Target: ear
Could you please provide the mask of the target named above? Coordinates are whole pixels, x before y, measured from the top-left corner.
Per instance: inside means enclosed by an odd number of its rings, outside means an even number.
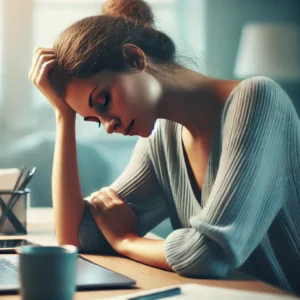
[[[146,58],[144,53],[140,48],[133,44],[125,44],[123,47],[123,54],[125,62],[129,67],[130,68],[142,71],[143,70],[145,69],[146,65]]]

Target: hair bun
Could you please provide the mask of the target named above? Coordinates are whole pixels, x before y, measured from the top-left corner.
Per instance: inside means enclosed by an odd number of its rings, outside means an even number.
[[[154,26],[154,16],[150,7],[149,4],[142,0],[107,0],[102,7],[102,14],[109,15],[118,17],[122,17],[131,21],[139,23],[145,26]]]

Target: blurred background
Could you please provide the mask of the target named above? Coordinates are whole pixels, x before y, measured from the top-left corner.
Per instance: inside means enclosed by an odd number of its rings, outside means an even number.
[[[157,27],[173,38],[178,50],[178,55],[182,64],[208,75],[225,79],[242,79],[257,75],[265,75],[275,80],[286,89],[300,116],[300,1],[296,0],[147,0],[154,12]],[[55,136],[55,123],[53,111],[49,103],[29,82],[28,75],[31,66],[32,56],[35,47],[51,47],[54,40],[61,31],[74,22],[84,17],[100,13],[102,0],[0,0],[0,168],[20,167],[24,165],[28,167],[37,166],[37,173],[30,185],[31,191],[31,206],[38,207],[51,206],[51,173]],[[107,135],[103,129],[99,129],[93,124],[84,123],[81,118],[77,120],[77,141],[80,176],[83,194],[87,195],[103,186],[108,185],[122,172],[128,162],[137,138],[118,135]],[[170,224],[167,220],[153,230],[164,238],[170,230]]]

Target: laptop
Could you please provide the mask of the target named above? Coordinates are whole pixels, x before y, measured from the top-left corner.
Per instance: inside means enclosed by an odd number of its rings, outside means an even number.
[[[96,264],[89,260],[79,255],[77,261],[76,289],[79,290],[102,289],[103,288],[113,288],[130,287],[136,284],[135,280],[115,272],[107,269],[101,266]],[[14,254],[10,255],[6,254],[0,256],[0,294],[14,293],[18,293],[20,286],[18,268],[19,256]]]

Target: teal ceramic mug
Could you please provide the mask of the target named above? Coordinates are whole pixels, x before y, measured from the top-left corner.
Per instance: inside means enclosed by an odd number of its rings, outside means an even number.
[[[74,246],[70,245],[63,245],[61,246],[23,246],[18,248],[17,251],[20,255],[19,266],[19,272],[21,288],[20,290],[23,300],[59,300],[72,300],[76,289],[76,270],[78,249]]]

